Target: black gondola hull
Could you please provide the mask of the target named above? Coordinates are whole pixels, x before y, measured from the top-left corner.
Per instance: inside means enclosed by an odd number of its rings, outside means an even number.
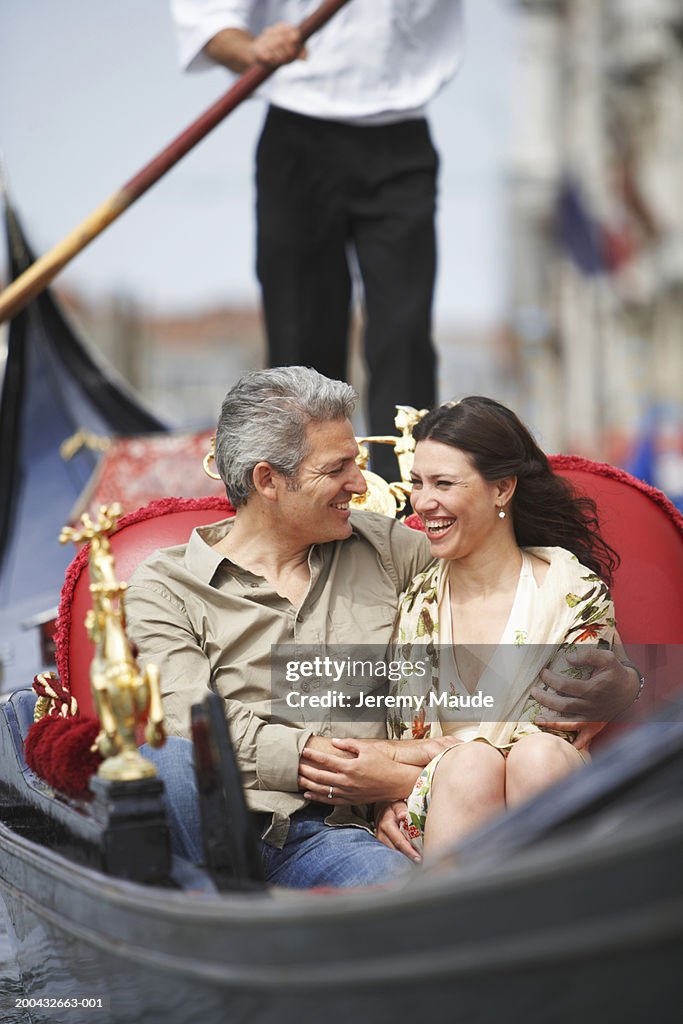
[[[428,870],[416,871],[402,888],[322,892],[215,893],[169,889],[117,879],[77,863],[5,825],[0,825],[0,887],[9,911],[23,985],[34,1021],[174,1022],[283,1022],[308,1020],[393,1022],[407,1015],[419,1019],[429,1007],[447,1010],[449,1022],[492,1022],[501,1019],[566,1022],[582,1019],[606,1021],[677,1021],[682,989],[680,966],[683,949],[683,856],[682,745],[680,723],[657,723],[663,755],[644,783],[603,784],[625,758],[617,748],[580,775],[497,823],[461,853],[459,867],[449,858]],[[40,1000],[99,998],[104,1004],[95,1016],[38,1004]],[[2,768],[12,773],[5,744]],[[654,750],[657,738],[651,727],[648,741]],[[553,826],[540,835],[540,820]]]

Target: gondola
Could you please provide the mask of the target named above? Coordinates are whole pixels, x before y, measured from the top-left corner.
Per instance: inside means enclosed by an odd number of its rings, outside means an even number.
[[[20,747],[30,692],[6,697],[0,709],[0,886],[9,914],[25,996],[15,1005],[29,1008],[31,1021],[51,1021],[96,1020],[161,1022],[296,1021],[314,1019],[394,1022],[397,1013],[421,1014],[427,1003],[446,1011],[451,1022],[492,1021],[512,1012],[515,1019],[571,1021],[580,1002],[589,1021],[677,1021],[681,989],[683,806],[683,727],[680,702],[669,705],[667,716],[636,728],[595,759],[593,766],[484,830],[429,869],[417,870],[404,885],[373,889],[299,892],[264,888],[243,857],[212,860],[213,886],[190,874],[182,888],[168,861],[164,824],[153,809],[145,819],[119,823],[128,834],[126,850],[88,806],[59,797],[26,769]],[[221,798],[234,781],[229,771],[222,776]],[[240,817],[239,797],[228,807],[233,819]],[[247,864],[247,871],[230,871],[235,863]],[[105,860],[113,875],[94,865]]]
[[[403,889],[329,892],[243,891],[214,893],[175,889],[116,878],[74,862],[65,844],[43,843],[34,823],[15,821],[31,805],[17,757],[9,778],[11,711],[2,709],[3,803],[10,788],[17,805],[14,824],[0,824],[0,870],[2,893],[9,909],[30,1019],[38,1021],[198,1022],[331,1020],[392,1022],[403,1013],[418,1017],[432,1006],[458,1022],[516,1019],[574,1021],[578,1005],[590,1021],[678,1021],[683,894],[680,866],[683,847],[683,734],[680,722],[643,729],[605,754],[591,769],[476,837],[458,856],[417,874]],[[81,811],[63,807],[63,818]]]

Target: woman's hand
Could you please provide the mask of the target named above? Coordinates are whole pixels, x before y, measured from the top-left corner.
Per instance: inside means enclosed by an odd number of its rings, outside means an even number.
[[[298,787],[303,790],[305,798],[335,806],[367,804],[385,801],[403,799],[411,790],[420,772],[421,765],[406,764],[392,756],[394,746],[384,741],[345,739],[333,739],[331,744],[340,753],[333,753],[308,746],[303,751],[299,764]]]
[[[375,810],[376,838],[389,848],[395,849],[416,863],[421,863],[422,858],[414,848],[400,828],[400,822],[408,820],[408,811],[407,804],[403,800],[377,804]]]

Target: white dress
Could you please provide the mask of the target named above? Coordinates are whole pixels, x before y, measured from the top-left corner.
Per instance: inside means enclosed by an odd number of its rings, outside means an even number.
[[[459,673],[452,641],[453,634],[447,563],[438,564],[416,578],[400,603],[394,646],[406,660],[415,660],[420,651],[430,651],[439,700],[450,699],[451,707],[440,705],[429,714],[424,708],[411,722],[397,714],[388,720],[388,734],[407,739],[447,734],[464,741],[486,741],[506,756],[513,743],[526,735],[541,731],[533,722],[542,709],[529,693],[538,680],[539,672],[546,666],[577,679],[585,673],[566,662],[566,651],[576,644],[589,643],[611,646],[615,626],[613,605],[606,585],[589,569],[581,565],[571,553],[559,548],[534,548],[523,550],[520,574],[511,610],[499,643],[482,649],[482,672],[473,692],[465,687]],[[445,751],[428,763],[407,799],[408,821],[401,827],[416,849],[421,850],[434,773]],[[543,583],[539,586],[534,578],[531,553],[550,563]],[[470,706],[475,692],[494,701],[490,711],[475,709]],[[393,692],[405,693],[415,686],[415,679],[399,681]],[[560,733],[570,743],[574,734]]]

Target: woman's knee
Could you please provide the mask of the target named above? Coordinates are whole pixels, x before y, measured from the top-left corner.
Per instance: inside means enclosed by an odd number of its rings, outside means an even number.
[[[515,798],[517,789],[525,787],[530,791],[536,791],[558,780],[582,765],[582,760],[575,748],[562,737],[549,733],[537,733],[523,737],[513,745],[506,763],[506,787],[509,795]]]
[[[507,762],[508,767],[523,764],[532,768],[541,768],[547,766],[581,763],[580,756],[574,747],[562,737],[552,733],[539,732],[522,737],[512,746]]]
[[[504,786],[505,763],[500,751],[484,742],[471,741],[459,744],[446,752],[441,759],[434,774],[433,789],[447,787],[451,792],[455,789],[462,790],[474,799],[479,798],[482,793],[496,792]]]

